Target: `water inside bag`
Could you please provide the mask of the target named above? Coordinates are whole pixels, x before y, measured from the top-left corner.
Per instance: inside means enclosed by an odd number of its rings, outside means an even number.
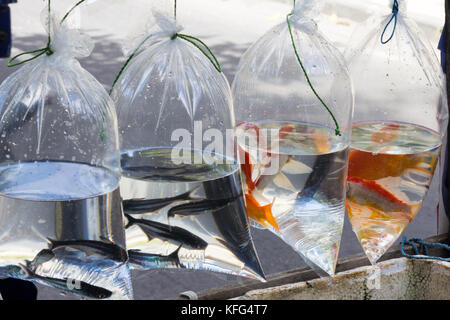
[[[106,169],[85,164],[68,162],[36,161],[0,166],[0,173],[0,227],[0,277],[11,277],[33,281],[61,290],[67,290],[86,298],[101,299],[131,299],[133,295],[123,235],[123,224],[121,216],[111,213],[121,211],[120,194],[118,188],[119,178],[116,173]]]
[[[374,264],[389,248],[401,234],[418,213],[430,186],[437,164],[441,146],[441,139],[439,134],[423,127],[407,123],[391,122],[375,122],[371,123],[356,123],[353,128],[352,141],[349,162],[349,169],[347,199],[347,211],[354,230],[370,262]]]
[[[324,127],[302,123],[264,121],[255,123],[244,123],[237,127],[236,134],[241,154],[242,171],[245,182],[245,195],[247,202],[247,211],[250,217],[259,224],[270,229],[298,252],[328,274],[334,274],[339,251],[345,212],[345,184],[347,164],[348,147],[336,138],[333,130]],[[267,139],[265,146],[260,142]],[[268,130],[276,133],[270,135]]]
[[[194,150],[170,148],[152,148],[122,153],[122,174],[121,190],[124,201],[124,210],[128,220],[126,233],[131,267],[143,269],[168,268],[185,268],[214,271],[263,280],[264,275],[254,248],[245,211],[245,204],[238,164],[235,160],[216,154]],[[185,159],[184,163],[179,162],[181,156]]]

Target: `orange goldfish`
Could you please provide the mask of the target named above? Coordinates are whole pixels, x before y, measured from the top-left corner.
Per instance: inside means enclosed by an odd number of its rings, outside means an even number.
[[[254,220],[266,227],[268,222],[275,230],[280,233],[279,227],[272,213],[272,204],[261,206],[256,200],[253,195],[249,194],[245,194],[246,202],[246,206],[248,215]]]
[[[398,136],[399,128],[400,130],[400,125],[396,124],[387,124],[385,127],[376,132],[372,134],[371,139],[372,142],[378,144],[384,144],[392,140]]]
[[[247,213],[249,217],[266,227],[268,222],[275,230],[280,231],[278,224],[272,213],[272,204],[261,206],[255,198],[252,193],[261,182],[261,175],[254,180],[252,176],[253,170],[253,165],[251,162],[251,156],[247,151],[243,150],[244,156],[244,163],[240,165],[245,178],[247,187],[247,192],[245,196],[246,199]],[[293,124],[282,127],[279,131],[279,137],[284,138],[291,133],[294,128]],[[261,133],[257,125],[249,124],[251,128],[255,129],[258,143],[260,143]],[[278,156],[268,152],[267,155],[271,159]],[[286,156],[285,162],[289,160]],[[272,175],[272,180],[275,175]]]
[[[272,213],[272,204],[262,205],[257,201],[261,198],[265,203],[269,202],[261,195],[256,199],[255,197],[257,190],[262,190],[269,184],[274,182],[283,188],[296,192],[295,188],[284,175],[281,171],[290,164],[289,170],[295,174],[308,173],[312,169],[301,163],[294,161],[291,156],[270,152],[271,148],[270,146],[266,148],[265,156],[266,158],[264,162],[266,166],[260,169],[256,177],[253,174],[254,164],[249,153],[241,148],[244,163],[240,165],[247,187],[246,192],[247,212],[249,217],[265,226],[270,225],[279,232],[279,227]],[[315,130],[310,132],[303,132],[303,134],[310,135],[314,142],[316,149],[321,153],[329,152],[330,146],[330,141]],[[294,134],[295,126],[290,124],[280,128],[278,132],[279,139],[286,139],[289,135]],[[262,134],[261,130],[255,124],[247,124],[248,128],[253,129],[256,135],[255,139],[259,143],[261,142]],[[273,163],[277,163],[278,172],[269,172],[269,168],[271,168]]]
[[[417,168],[417,166],[422,160],[422,156],[418,155],[402,155],[380,154],[374,154],[370,152],[356,150],[350,151],[349,162],[349,169],[348,173],[349,177],[357,177],[369,180],[376,180],[387,177],[397,177],[402,175],[407,168]]]

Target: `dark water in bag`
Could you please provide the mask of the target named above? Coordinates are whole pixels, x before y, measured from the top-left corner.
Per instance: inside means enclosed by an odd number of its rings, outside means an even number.
[[[174,164],[170,157],[172,149],[157,148],[122,154],[123,177],[121,184],[121,190],[124,200],[124,211],[128,218],[127,235],[127,243],[130,249],[130,262],[132,267],[143,269],[152,269],[161,267],[198,269],[221,272],[248,277],[261,280],[263,273],[259,266],[259,262],[255,252],[247,222],[244,199],[238,163],[213,165],[204,164]],[[204,157],[206,153],[196,152]],[[143,170],[149,175],[142,175]]]

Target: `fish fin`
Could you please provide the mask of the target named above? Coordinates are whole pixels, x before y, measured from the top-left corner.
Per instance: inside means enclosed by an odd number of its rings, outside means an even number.
[[[303,163],[292,159],[290,159],[283,167],[281,170],[283,173],[295,175],[312,173],[310,172],[314,171],[310,167]]]
[[[268,205],[262,207],[263,210],[265,215],[265,220],[278,232],[280,232],[279,226],[276,220],[273,215],[272,210],[272,204],[268,204]]]
[[[47,239],[47,243],[49,247],[50,250],[52,250],[56,247],[56,243],[59,241],[49,238],[45,238]]]
[[[172,198],[174,201],[183,200],[189,200],[193,199],[191,197],[193,193],[198,190],[199,186],[198,186],[193,189],[179,195]]]
[[[279,187],[281,188],[295,192],[297,192],[297,191],[290,181],[284,174],[280,173],[273,179],[273,183]]]
[[[255,220],[257,221],[257,223],[261,224],[266,230],[268,227],[268,222],[263,218],[259,218]]]
[[[185,200],[193,200],[192,195],[193,197],[193,194],[201,187],[199,186],[198,186],[193,189],[185,193],[183,198],[180,199]]]
[[[136,219],[133,218],[133,217],[126,213],[124,213],[124,214],[128,221],[125,227],[125,229],[127,229],[136,223]]]
[[[251,158],[250,153],[244,150],[243,149],[244,155],[244,163],[241,164],[241,169],[244,174],[245,179],[247,184],[250,189],[250,190],[254,190],[256,187],[255,182],[253,179],[253,165],[251,162]]]
[[[24,272],[26,280],[27,279],[28,279],[36,277],[35,273],[28,268],[27,266],[22,264],[23,263],[18,263],[18,265],[21,269],[22,272]]]
[[[180,250],[183,246],[184,245],[180,245],[175,251],[171,253],[168,257],[176,259],[179,259],[179,255],[178,255]]]
[[[37,262],[40,264],[42,264],[49,261],[55,257],[55,255],[52,250],[48,249],[43,249],[37,254],[33,261]]]

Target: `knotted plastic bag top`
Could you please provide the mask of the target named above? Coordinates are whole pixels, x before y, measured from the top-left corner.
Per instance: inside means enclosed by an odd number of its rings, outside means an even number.
[[[4,150],[0,157],[0,163],[3,169],[0,192],[25,198],[40,199],[48,196],[53,200],[62,200],[84,198],[112,191],[117,187],[119,180],[119,152],[116,115],[114,106],[106,91],[92,75],[82,68],[75,58],[88,56],[92,50],[93,44],[89,37],[73,29],[52,15],[45,24],[48,30],[50,25],[51,51],[25,63],[0,85],[0,147]],[[77,182],[81,184],[79,188],[67,189],[71,182],[56,176],[44,184],[42,177],[37,174],[20,187],[13,181],[20,180],[21,172],[20,167],[33,163],[44,168],[49,163],[59,163],[64,167],[70,163],[86,165],[85,170],[79,171],[82,177],[94,175],[105,180],[93,185],[83,179]]]
[[[86,34],[84,34],[78,29],[71,26],[70,20],[61,21],[62,17],[58,14],[54,13],[49,17],[47,10],[44,10],[41,14],[41,20],[46,32],[50,34],[51,40],[51,46],[54,51],[53,59],[57,60],[61,59],[80,58],[88,57],[94,48],[94,43],[90,37]]]
[[[322,8],[324,4],[323,1],[306,0],[303,1],[295,1],[295,4],[292,12],[293,14],[293,18],[310,20],[319,15]]]

